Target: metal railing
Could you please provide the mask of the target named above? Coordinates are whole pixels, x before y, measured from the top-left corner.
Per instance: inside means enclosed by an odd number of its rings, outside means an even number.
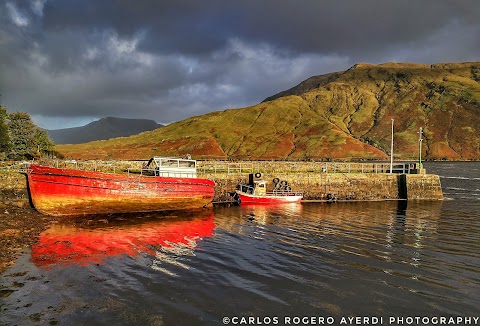
[[[250,185],[246,184],[241,184],[239,185],[238,186],[238,190],[244,193],[250,194],[254,194],[254,187]]]
[[[256,173],[257,172],[278,174],[293,173],[376,173],[374,174],[385,173],[410,174],[417,170],[416,163],[407,162],[397,163],[393,164],[393,168],[390,172],[390,163],[348,163],[326,162],[296,162],[274,161],[229,162],[223,161],[197,161],[197,167],[198,173],[205,174],[215,174],[219,173],[236,174]]]
[[[69,160],[49,160],[47,161],[35,161],[34,163],[60,168],[74,169],[78,170],[114,173],[122,173],[131,174],[137,176],[154,176],[188,178],[196,178],[196,168],[178,166],[176,167],[165,166],[157,167],[145,167],[147,161],[99,161],[91,160],[93,161]]]
[[[196,178],[196,172],[189,171],[175,170],[170,170],[164,171],[156,169],[142,168],[141,169],[137,168],[127,168],[127,173],[129,174],[143,176],[155,176],[166,177],[189,178]]]
[[[208,161],[197,161],[196,172],[201,175],[230,174],[246,174],[260,172],[274,174],[307,173],[373,173],[377,174],[382,173],[390,173],[390,163],[379,163],[375,162],[369,163],[319,162],[306,162],[298,161],[294,162],[284,161],[250,161],[236,162],[207,160]],[[72,168],[89,171],[108,172],[119,173],[117,172],[131,173],[143,175],[154,175],[153,169],[145,168],[145,161],[108,161],[52,160],[47,161],[34,161],[33,163],[45,164],[59,168]],[[403,174],[407,174],[416,173],[418,163],[406,162],[393,164],[392,173]],[[0,166],[0,171],[13,171],[24,172],[28,162],[23,162]],[[163,171],[157,175],[164,176],[187,177],[196,177],[191,171]]]
[[[253,173],[255,167],[253,162],[237,162],[215,161],[197,161],[197,171],[204,174],[211,173],[226,173],[230,174],[235,173],[243,174],[248,173]]]
[[[272,191],[264,193],[267,195],[274,195],[289,196],[300,195],[304,194],[302,192],[289,190],[277,189],[276,188]],[[255,187],[251,185],[247,184],[240,184],[237,189],[244,193],[251,194],[255,194]]]
[[[18,162],[2,164],[0,167],[0,172],[12,172],[25,173],[28,171],[28,167],[30,163],[30,162],[25,161],[23,162]]]
[[[31,163],[50,166],[58,168],[64,168],[81,170],[90,171],[107,172],[111,172],[115,173],[121,170],[126,170],[121,168],[120,167],[120,163],[113,161],[108,162],[92,160],[94,161],[60,160],[40,160],[38,161],[32,161]]]

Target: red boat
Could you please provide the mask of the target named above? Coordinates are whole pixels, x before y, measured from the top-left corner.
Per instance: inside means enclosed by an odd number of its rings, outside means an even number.
[[[200,208],[208,204],[213,200],[214,192],[214,181],[206,179],[196,178],[196,161],[173,158],[153,157],[145,168],[134,172],[129,170],[128,173],[108,173],[93,171],[85,171],[76,169],[56,168],[32,164],[28,170],[28,182],[31,199],[36,209],[42,213],[55,216],[141,212]]]
[[[269,205],[273,204],[294,203],[301,201],[303,198],[303,194],[298,192],[293,192],[285,181],[281,181],[276,178],[274,179],[275,187],[272,192],[266,192],[267,184],[265,180],[257,180],[253,181],[250,177],[250,184],[240,184],[236,192],[236,198],[238,203],[243,204],[265,204]]]
[[[213,236],[215,228],[213,210],[202,210],[190,218],[172,218],[168,217],[160,220],[156,217],[143,217],[134,221],[130,219],[112,221],[107,224],[102,223],[99,228],[98,223],[92,225],[76,224],[70,222],[66,224],[59,223],[51,226],[40,234],[38,242],[32,246],[31,260],[36,266],[44,268],[54,265],[68,265],[72,264],[87,265],[94,263],[101,263],[111,257],[118,257],[124,255],[134,257],[143,252],[156,256],[159,249],[164,251],[173,250],[178,254],[182,250],[192,250],[202,238]]]

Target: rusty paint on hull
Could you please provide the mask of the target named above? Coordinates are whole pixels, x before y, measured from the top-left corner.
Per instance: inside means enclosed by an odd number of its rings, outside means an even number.
[[[32,201],[36,209],[42,213],[55,216],[142,212],[199,208],[211,202],[214,195],[214,182],[208,179],[143,176],[139,175],[107,173],[69,169],[61,169],[35,165],[31,165],[29,170],[28,177],[29,188]]]

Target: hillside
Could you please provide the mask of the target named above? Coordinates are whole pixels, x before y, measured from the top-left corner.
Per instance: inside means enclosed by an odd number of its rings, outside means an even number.
[[[53,130],[47,130],[49,137],[57,144],[78,144],[98,140],[104,140],[112,138],[128,136],[140,133],[146,131],[153,130],[162,126],[152,120],[142,119],[130,119],[107,117],[90,123],[84,126],[80,127],[69,128]]]
[[[227,110],[190,118],[156,130],[129,137],[85,144],[56,146],[58,150],[68,156],[79,158],[147,158],[153,155],[180,155],[190,152],[194,157],[205,156],[263,159],[387,159],[390,149],[391,119],[395,119],[395,153],[397,159],[415,159],[418,155],[418,129],[424,127],[423,156],[427,159],[480,160],[480,63],[443,64],[429,65],[388,63],[379,65],[358,64],[345,71],[311,78],[291,89],[276,95],[257,105],[247,108]]]

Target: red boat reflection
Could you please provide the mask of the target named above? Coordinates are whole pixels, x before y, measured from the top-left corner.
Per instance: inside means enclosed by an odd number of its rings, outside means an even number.
[[[67,264],[88,265],[94,263],[101,263],[109,257],[125,255],[135,256],[143,252],[154,254],[154,247],[170,248],[176,246],[182,246],[188,248],[194,248],[200,239],[212,236],[215,228],[213,211],[208,210],[200,213],[201,215],[188,218],[172,218],[166,217],[161,219],[155,218],[128,219],[109,221],[103,220],[104,225],[99,226],[99,221],[93,221],[94,225],[86,225],[84,220],[79,227],[78,223],[65,223],[53,225],[48,229],[40,234],[38,243],[32,246],[31,258],[34,264],[39,267],[47,267],[58,264]]]

